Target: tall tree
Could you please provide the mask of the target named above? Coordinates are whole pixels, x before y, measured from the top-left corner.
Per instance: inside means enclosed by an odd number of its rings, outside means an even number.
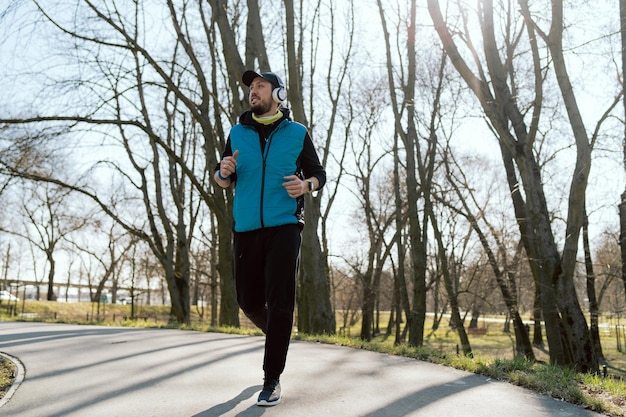
[[[456,69],[478,99],[499,141],[521,234],[538,283],[541,287],[541,301],[552,362],[575,366],[582,371],[595,371],[598,367],[598,361],[576,293],[573,278],[579,234],[582,226],[584,199],[590,164],[590,144],[569,79],[563,53],[563,6],[561,1],[552,1],[552,23],[549,34],[544,34],[531,18],[526,1],[519,1],[529,32],[529,49],[532,53],[535,75],[534,102],[528,125],[525,119],[526,112],[522,111],[514,71],[514,47],[518,45],[522,35],[514,33],[512,24],[507,26],[504,62],[496,36],[494,21],[494,6],[491,0],[479,1],[478,17],[482,35],[485,59],[483,65],[470,40],[466,43],[478,68],[476,72],[471,70],[463,57],[448,25],[442,16],[438,0],[428,0],[428,8],[437,32]],[[551,54],[553,66],[570,122],[577,154],[576,165],[571,180],[564,252],[559,252],[551,224],[540,168],[534,152],[534,143],[538,130],[541,112],[543,72],[534,33],[543,38]],[[510,23],[515,21],[510,10],[505,10]],[[525,194],[525,201],[520,193],[521,188]],[[516,179],[518,173],[522,181]]]
[[[381,1],[377,0],[378,7],[381,20],[385,45],[386,67],[394,117],[395,134],[399,136],[404,147],[406,164],[407,210],[407,219],[409,226],[409,244],[408,248],[412,277],[411,282],[412,292],[410,312],[407,318],[407,325],[409,329],[409,344],[419,346],[423,344],[424,326],[426,311],[426,279],[428,214],[425,210],[423,217],[420,221],[418,203],[422,196],[423,188],[418,186],[418,169],[416,160],[418,136],[415,116],[416,50],[416,1],[412,0],[408,6],[409,21],[406,30],[406,58],[408,62],[405,74],[401,74],[402,84],[398,85],[395,76],[393,50],[384,7]],[[397,91],[401,91],[402,95],[398,96]]]
[[[620,240],[622,267],[622,281],[626,291],[626,206],[626,187],[624,191],[621,195],[621,202],[619,205],[620,231]],[[626,72],[626,0],[620,0],[620,26],[621,42],[622,88],[626,83],[624,79]],[[622,140],[623,158],[623,164],[624,170],[626,173],[626,123],[624,123],[624,132]],[[623,105],[625,116],[626,114],[626,93],[623,96]]]

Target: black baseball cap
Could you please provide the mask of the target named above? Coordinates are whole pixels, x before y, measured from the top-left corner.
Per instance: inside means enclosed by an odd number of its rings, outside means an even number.
[[[260,77],[268,81],[276,88],[285,88],[282,79],[278,75],[273,72],[268,72],[258,73],[252,70],[248,70],[243,73],[242,80],[243,82],[248,88],[255,78]]]

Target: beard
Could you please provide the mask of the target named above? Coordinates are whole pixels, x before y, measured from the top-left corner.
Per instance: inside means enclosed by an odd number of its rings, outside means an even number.
[[[263,115],[268,113],[272,110],[273,102],[271,101],[267,101],[259,100],[256,104],[252,105],[251,106],[251,111],[258,116]]]

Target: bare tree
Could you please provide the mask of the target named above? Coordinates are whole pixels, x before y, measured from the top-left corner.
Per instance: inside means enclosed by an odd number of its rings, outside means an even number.
[[[407,29],[406,50],[406,58],[408,62],[405,74],[401,74],[401,83],[398,87],[394,73],[394,67],[392,55],[392,46],[383,3],[379,0],[377,2],[382,24],[386,55],[386,64],[394,118],[395,134],[397,134],[404,148],[406,161],[407,219],[409,226],[409,258],[411,263],[412,283],[413,290],[407,324],[409,331],[409,344],[419,346],[423,343],[424,327],[426,311],[426,278],[428,222],[430,217],[426,209],[424,210],[423,219],[419,219],[418,204],[419,199],[424,198],[424,204],[428,206],[427,198],[423,193],[428,186],[418,187],[418,164],[416,160],[419,153],[416,148],[418,143],[417,124],[415,116],[416,85],[416,1],[411,1],[408,7],[409,20]],[[406,130],[403,126],[403,121],[406,117]],[[421,169],[419,173],[427,175],[426,171]],[[397,95],[396,91],[402,91],[402,96]]]
[[[626,290],[626,206],[626,188],[621,195],[621,202],[619,205],[620,231],[620,240],[622,267],[622,281]],[[621,44],[622,88],[624,85],[624,74],[626,74],[626,0],[620,0],[620,24]],[[622,139],[623,161],[624,170],[626,170],[626,123],[624,123],[624,134]],[[626,113],[626,93],[623,97],[623,104],[625,115]]]
[[[466,177],[451,154],[442,158],[445,164],[448,180],[461,206],[460,208],[456,208],[452,204],[446,203],[450,208],[466,218],[477,235],[485,252],[506,306],[507,313],[513,322],[515,337],[515,351],[517,355],[534,360],[535,356],[530,342],[529,335],[521,318],[518,306],[517,286],[515,280],[513,265],[500,262],[479,222],[480,219],[485,224],[497,246],[499,252],[506,254],[507,250],[504,242],[500,239],[499,234],[486,218],[485,209],[480,207]],[[470,209],[469,200],[477,206],[475,210]],[[466,198],[462,190],[466,191],[470,195]],[[455,164],[457,169],[452,169],[451,164]],[[516,263],[517,253],[512,263]]]
[[[172,302],[172,314],[180,323],[189,321],[189,246],[195,223],[193,211],[185,208],[196,207],[200,198],[223,219],[221,228],[226,236],[231,224],[227,207],[229,197],[210,193],[207,173],[216,164],[218,153],[216,135],[222,111],[217,98],[217,72],[207,77],[198,52],[209,49],[206,43],[195,42],[198,32],[189,32],[199,21],[207,40],[214,37],[213,29],[200,1],[193,10],[191,3],[178,6],[171,2],[166,4],[171,20],[168,32],[160,32],[158,40],[145,33],[142,3],[137,3],[134,9],[109,8],[86,2],[79,4],[75,21],[63,20],[66,16],[56,14],[53,6],[46,8],[36,3],[43,19],[57,29],[62,39],[76,43],[78,62],[84,69],[84,77],[95,73],[93,82],[79,78],[71,82],[90,97],[95,97],[95,103],[85,102],[75,109],[77,116],[71,113],[2,120],[7,124],[65,125],[77,131],[84,126],[89,126],[92,133],[97,131],[122,148],[127,156],[126,163],[113,157],[99,164],[111,167],[128,186],[137,192],[134,197],[145,206],[147,224],[136,224],[106,202],[106,197],[84,186],[27,172],[21,174],[32,179],[52,181],[66,186],[91,198],[131,234],[147,242],[164,267]],[[222,320],[224,324],[239,324],[229,257],[222,256]],[[217,57],[213,54],[207,65],[215,65]],[[204,145],[205,159],[200,158],[200,147]],[[212,118],[211,110],[216,111],[218,117]],[[224,250],[228,255],[229,245],[224,244]],[[110,60],[115,55],[121,59]],[[161,48],[166,44],[172,49]]]
[[[344,336],[351,336],[348,332],[350,328],[354,326],[360,321],[362,316],[361,312],[362,302],[361,298],[362,294],[357,275],[350,272],[334,268],[330,270],[334,277],[331,281],[333,284],[332,291],[333,297],[332,297],[335,310],[339,320],[339,333]]]
[[[6,228],[0,229],[1,231],[21,237],[44,253],[48,268],[48,281],[47,300],[56,301],[58,295],[54,293],[56,270],[56,258],[60,243],[72,233],[84,227],[88,217],[86,213],[82,216],[71,208],[76,206],[71,204],[68,191],[49,184],[29,184],[24,185],[24,191],[21,209],[24,220],[22,229]]]
[[[380,281],[394,244],[392,227],[394,223],[395,215],[391,195],[390,182],[387,176],[379,176],[373,175],[379,166],[384,167],[388,154],[384,149],[378,152],[374,149],[381,147],[375,140],[376,133],[384,106],[363,106],[366,111],[357,116],[361,129],[351,143],[355,164],[355,173],[347,172],[355,181],[354,193],[360,205],[358,218],[362,217],[361,221],[365,224],[366,237],[365,256],[357,262],[351,262],[351,266],[359,280],[362,291],[361,301],[362,309],[361,340],[371,340],[373,332],[376,328],[374,318],[375,305],[380,296]],[[376,88],[367,91],[362,94],[364,103],[371,103],[381,92]],[[381,168],[382,173],[388,169]]]
[[[519,89],[515,76],[515,49],[522,38],[522,30],[515,32],[513,22],[517,22],[510,9],[504,10],[510,23],[505,29],[504,58],[495,33],[493,1],[488,0],[479,2],[478,16],[483,39],[484,63],[474,48],[470,37],[466,37],[466,44],[477,70],[473,71],[463,57],[448,24],[441,13],[438,0],[428,0],[428,8],[437,32],[456,69],[478,99],[499,142],[522,238],[537,282],[541,287],[541,301],[552,362],[573,365],[583,371],[597,370],[598,361],[589,336],[589,331],[576,294],[573,277],[578,241],[582,224],[583,203],[591,160],[591,143],[587,135],[568,75],[563,53],[563,6],[561,1],[553,1],[550,32],[545,34],[533,21],[526,1],[519,1],[526,24],[518,25],[528,31],[528,49],[531,53],[534,73],[534,100],[529,107],[531,112],[521,108]],[[534,153],[534,143],[539,130],[543,96],[542,88],[547,67],[542,65],[537,38],[544,40],[552,59],[552,67],[555,72],[572,130],[575,148],[577,152],[576,165],[571,179],[565,243],[562,253],[557,248],[539,166]],[[524,197],[520,192],[523,187]]]
[[[472,348],[461,315],[461,311],[459,301],[458,292],[455,286],[455,279],[454,268],[450,266],[448,256],[444,242],[443,234],[439,225],[439,221],[432,210],[429,214],[433,231],[434,237],[436,241],[438,250],[438,260],[441,265],[441,272],[448,297],[448,301],[450,305],[451,317],[451,324],[458,334],[463,354],[468,355],[472,355]]]
[[[98,301],[106,288],[111,288],[112,302],[116,302],[117,294],[117,289],[119,285],[119,270],[131,249],[138,243],[126,232],[119,230],[118,224],[114,221],[110,221],[109,225],[100,221],[95,221],[93,225],[93,229],[82,234],[82,237],[74,237],[69,243],[76,251],[81,252],[88,256],[90,261],[92,261],[99,266],[98,271],[102,271],[100,272],[97,279],[90,282],[92,286],[91,301]],[[103,236],[103,240],[98,239],[99,242],[94,242],[93,236]],[[106,244],[96,245],[101,242]]]

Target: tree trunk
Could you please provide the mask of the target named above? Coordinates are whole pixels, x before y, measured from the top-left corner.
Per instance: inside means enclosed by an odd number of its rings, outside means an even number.
[[[210,301],[210,315],[211,317],[210,322],[211,326],[216,326],[218,318],[218,293],[217,289],[219,284],[217,266],[217,262],[219,258],[217,254],[217,249],[219,246],[219,236],[216,227],[215,217],[211,216],[211,236],[209,252],[210,267],[208,287],[209,291],[208,297]],[[206,302],[207,295],[205,290],[205,300]]]
[[[219,309],[219,324],[223,326],[228,326],[239,327],[240,323],[239,318],[239,307],[237,302],[234,276],[233,261],[232,214],[226,218],[218,219],[218,233],[220,245],[218,251],[218,263],[217,268],[220,278],[219,282],[221,295]],[[229,217],[231,222],[226,221]],[[229,209],[229,213],[233,212]]]
[[[228,10],[228,0],[208,0],[213,12],[213,17],[219,29],[221,35],[222,47],[222,51],[224,55],[224,62],[227,66],[231,75],[228,79],[230,91],[239,92],[239,84],[244,71],[244,63],[238,52],[237,41],[230,24],[227,12]],[[243,110],[241,104],[240,100],[233,100],[234,107],[232,111],[238,114]],[[233,97],[238,97],[238,94],[234,94]]]
[[[544,345],[543,341],[542,320],[541,299],[540,286],[536,284],[535,288],[533,304],[533,336],[532,345],[539,347],[543,347]]]
[[[374,308],[374,300],[375,298],[372,286],[372,274],[370,269],[361,278],[363,287],[362,302],[362,321],[360,339],[366,341],[370,341],[372,337],[372,332]]]
[[[583,245],[585,260],[587,294],[589,302],[590,326],[590,334],[599,362],[604,360],[599,332],[599,308],[595,286],[595,274],[592,259],[588,233],[588,217],[585,209],[583,229]]]
[[[301,332],[334,334],[336,330],[336,322],[330,299],[330,285],[326,255],[322,250],[318,234],[318,230],[321,213],[321,190],[316,196],[306,196],[305,201],[305,226],[302,237],[301,268],[298,302],[298,328]],[[302,61],[296,50],[296,42],[297,38],[295,28],[296,21],[293,0],[284,0],[286,29],[288,70],[288,93],[294,120],[307,126],[308,122],[304,106],[301,81]]]
[[[185,234],[185,225],[177,226],[177,238],[175,248],[173,285],[170,286],[170,294],[176,293],[176,302],[172,301],[172,310],[173,314],[176,318],[178,323],[191,324],[190,293],[190,266],[188,246]]]
[[[418,184],[417,176],[418,166],[422,167],[419,157],[416,164],[416,149],[419,150],[418,137],[414,112],[416,73],[416,47],[415,43],[416,31],[416,0],[412,0],[410,4],[410,25],[408,29],[408,46],[407,57],[408,61],[407,76],[407,84],[404,88],[404,100],[407,105],[407,135],[400,137],[405,139],[404,143],[407,155],[407,197],[409,208],[408,212],[411,256],[413,275],[413,299],[409,337],[409,345],[414,346],[422,346],[423,342],[426,311],[426,288],[428,217],[432,206],[427,195],[423,195],[425,207],[421,226],[419,221],[418,200],[421,189],[426,193],[430,188],[430,183]],[[425,180],[425,171],[419,168],[421,180]],[[400,120],[397,120],[396,124],[400,125]]]
[[[406,255],[405,246],[403,240],[404,218],[403,210],[404,198],[401,192],[400,185],[400,158],[398,146],[398,134],[394,134],[394,173],[393,180],[394,184],[395,210],[395,224],[397,232],[395,242],[398,260],[398,266],[396,274],[394,276],[394,296],[396,304],[396,320],[395,339],[394,344],[397,345],[404,342],[401,330],[402,314],[403,310],[407,319],[407,327],[410,327],[410,321],[411,317],[410,310],[411,309],[407,290],[405,274],[405,265]]]
[[[310,334],[334,334],[336,330],[336,321],[330,301],[330,285],[327,272],[327,263],[320,244],[317,233],[319,218],[319,202],[315,202],[313,196],[307,195],[305,203],[305,227],[303,234],[300,281],[298,292],[298,331]]]
[[[53,256],[53,251],[48,251],[47,256],[49,267],[48,279],[47,300],[50,301],[57,301],[57,296],[54,292],[54,286],[55,270],[56,262]]]
[[[246,68],[254,70],[257,64],[256,62],[258,59],[258,68],[262,71],[270,71],[271,69],[266,51],[265,40],[263,33],[258,0],[247,0],[248,16],[246,30],[246,53],[245,60]]]
[[[621,276],[625,291],[624,291],[626,295],[626,189],[621,195],[621,202],[619,205],[620,233],[620,243],[622,272]],[[626,171],[626,145],[625,146],[625,150],[624,167]],[[626,143],[626,133],[624,143]]]
[[[625,297],[626,295],[626,188],[621,195],[621,202],[619,205],[620,232],[621,263],[622,267],[622,280],[625,290]],[[626,0],[620,0],[620,27],[622,51],[622,74],[626,74]],[[626,124],[624,124],[623,147],[623,163],[624,169],[626,172]],[[626,94],[622,95],[623,101],[624,111],[626,115]]]
[[[538,275],[535,279],[541,289],[540,294],[540,299],[546,334],[548,340],[551,363],[566,365],[573,364],[567,341],[563,339],[561,317],[557,302],[558,294],[556,289],[557,279],[560,273],[560,258],[554,237],[552,233],[549,215],[537,164],[533,157],[529,155],[524,155],[520,153],[516,160],[527,196],[526,209],[528,223],[533,230],[532,238],[526,246],[533,248],[531,253],[527,254],[533,265],[531,269]],[[537,258],[532,258],[532,253],[537,253]]]
[[[591,163],[591,146],[589,140],[569,77],[563,54],[562,40],[563,26],[563,5],[561,0],[552,0],[552,24],[548,38],[548,44],[553,60],[557,79],[569,118],[575,142],[577,156],[570,187],[565,242],[562,255],[561,270],[556,277],[559,307],[564,322],[570,350],[572,354],[572,359],[578,370],[584,372],[596,372],[598,368],[598,357],[595,351],[587,323],[579,303],[575,289],[574,278],[580,234],[584,220],[584,208],[586,191]]]

